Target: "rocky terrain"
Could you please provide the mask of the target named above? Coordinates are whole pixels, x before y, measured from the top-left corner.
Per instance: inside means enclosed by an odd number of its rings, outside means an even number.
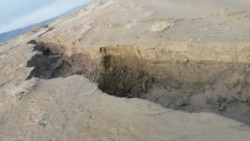
[[[102,140],[127,141],[225,141],[246,141],[250,136],[250,23],[250,0],[206,0],[202,1],[196,0],[156,0],[152,1],[138,0],[99,0],[87,7],[60,18],[44,26],[32,30],[18,37],[0,45],[0,141],[66,141],[70,140],[77,141],[81,140],[92,141]]]

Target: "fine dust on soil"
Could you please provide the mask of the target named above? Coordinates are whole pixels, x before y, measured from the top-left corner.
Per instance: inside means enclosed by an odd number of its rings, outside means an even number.
[[[250,0],[191,0],[187,1],[181,0],[98,0],[89,6],[57,19],[45,26],[30,31],[12,40],[0,45],[0,141],[66,141],[70,140],[103,141],[170,141],[245,141],[250,138],[250,31]]]
[[[250,80],[250,72],[244,68],[249,65],[242,63],[234,63],[202,61],[193,61],[183,58],[178,60],[178,55],[173,57],[174,62],[164,60],[149,62],[144,60],[140,54],[138,58],[138,53],[141,54],[142,50],[134,46],[127,46],[103,47],[99,49],[99,61],[89,58],[87,54],[79,54],[67,56],[63,47],[49,43],[36,43],[34,49],[38,51],[27,63],[27,67],[35,67],[27,79],[35,77],[45,79],[49,79],[61,77],[65,77],[76,74],[83,75],[98,84],[98,88],[104,92],[118,97],[137,98],[146,99],[153,102],[158,103],[167,108],[171,108],[191,112],[201,112],[203,111],[215,113],[238,120],[250,125],[249,119],[250,115],[249,107],[250,100],[247,96],[250,89],[248,84]],[[231,81],[233,82],[225,85],[226,89],[220,84]],[[172,74],[168,71],[176,72],[179,75]],[[236,76],[235,81],[231,76]],[[150,58],[148,55],[143,58]],[[192,81],[186,81],[187,79]]]

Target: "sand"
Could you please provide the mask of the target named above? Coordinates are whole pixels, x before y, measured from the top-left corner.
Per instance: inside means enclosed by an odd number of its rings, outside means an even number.
[[[100,0],[80,10],[60,18],[45,26],[35,29],[7,42],[0,45],[0,141],[7,141],[49,141],[85,140],[89,141],[108,140],[123,141],[127,140],[138,141],[173,141],[224,141],[247,140],[250,136],[250,63],[250,13],[249,9],[250,1],[242,0],[237,1],[229,0],[206,0],[202,1],[194,0],[187,1],[177,0],[134,1],[130,0]]]

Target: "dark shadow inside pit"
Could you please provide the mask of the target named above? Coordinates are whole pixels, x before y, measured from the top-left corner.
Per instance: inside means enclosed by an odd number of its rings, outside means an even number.
[[[27,79],[31,79],[31,78],[35,77],[43,79],[50,79],[60,77],[65,77],[71,75],[71,70],[72,66],[64,59],[64,56],[62,52],[56,51],[53,52],[51,49],[53,45],[47,44],[45,45],[41,43],[37,43],[35,40],[28,42],[28,43],[36,45],[34,47],[34,51],[37,51],[37,55],[36,53],[27,63],[27,67],[32,67],[34,68],[31,72]]]
[[[121,97],[125,97],[130,98],[134,97],[140,98],[143,94],[148,92],[148,90],[152,87],[154,79],[142,71],[135,71],[126,67],[114,67],[114,68],[106,70],[105,73],[101,74],[99,79],[98,80],[99,88],[106,93],[116,96]]]
[[[104,92],[118,97],[137,98],[142,98],[142,95],[146,93],[150,90],[153,85],[154,81],[154,78],[149,75],[146,71],[131,66],[130,64],[134,64],[130,62],[135,62],[135,65],[140,66],[138,62],[137,63],[136,58],[134,58],[129,56],[124,58],[123,57],[118,55],[118,56],[107,54],[107,48],[100,48],[100,52],[102,55],[102,59],[101,64],[102,68],[103,68],[101,73],[100,71],[99,77],[97,81],[99,89],[100,89]],[[125,60],[131,63],[125,63],[123,62],[127,62]]]
[[[106,48],[101,48],[100,51],[102,57],[100,62],[94,64],[88,57],[81,54],[77,54],[70,57],[66,56],[59,46],[52,44],[37,43],[36,41],[30,41],[29,43],[34,44],[34,49],[37,53],[27,62],[27,67],[32,67],[34,68],[27,79],[35,77],[43,79],[51,79],[59,77],[65,77],[76,74],[79,75],[83,75],[98,84],[99,89],[106,93],[119,97],[136,98],[146,99],[153,102],[160,104],[165,107],[194,113],[205,112],[211,112],[240,121],[250,126],[250,70],[246,69],[247,64],[241,63],[232,64],[232,63],[205,61],[207,62],[193,62],[187,61],[184,63],[178,63],[184,68],[176,68],[185,71],[195,69],[199,70],[202,63],[212,68],[213,67],[226,68],[219,73],[210,76],[206,81],[185,82],[176,79],[170,75],[160,78],[156,78],[151,74],[144,70],[145,66],[150,68],[150,64],[147,62],[140,61],[129,52],[129,50],[115,49],[116,54],[127,52],[128,56],[118,55],[112,55],[106,52]],[[159,64],[153,62],[152,71]],[[232,80],[229,76],[240,77]],[[201,72],[205,74],[210,72]],[[113,50],[111,47],[111,53]],[[189,75],[195,75],[195,73]]]

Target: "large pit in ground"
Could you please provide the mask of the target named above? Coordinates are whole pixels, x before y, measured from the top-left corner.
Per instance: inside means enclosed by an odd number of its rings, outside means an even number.
[[[33,41],[35,45],[35,49],[38,53],[26,63],[28,67],[35,67],[28,78],[36,77],[44,79],[50,79],[60,77],[65,77],[76,74],[83,75],[98,84],[99,89],[108,94],[120,97],[135,98],[140,98],[149,100],[160,104],[165,107],[194,112],[199,112],[203,111],[214,112],[242,121],[250,125],[249,119],[250,117],[250,77],[249,60],[250,52],[248,46],[228,46],[219,44],[216,50],[210,46],[190,46],[180,43],[167,45],[160,47],[150,47],[146,48],[130,45],[120,45],[97,48],[86,48],[77,52],[72,51],[72,48],[68,48],[51,43],[37,43]],[[241,54],[241,56],[236,55]]]

